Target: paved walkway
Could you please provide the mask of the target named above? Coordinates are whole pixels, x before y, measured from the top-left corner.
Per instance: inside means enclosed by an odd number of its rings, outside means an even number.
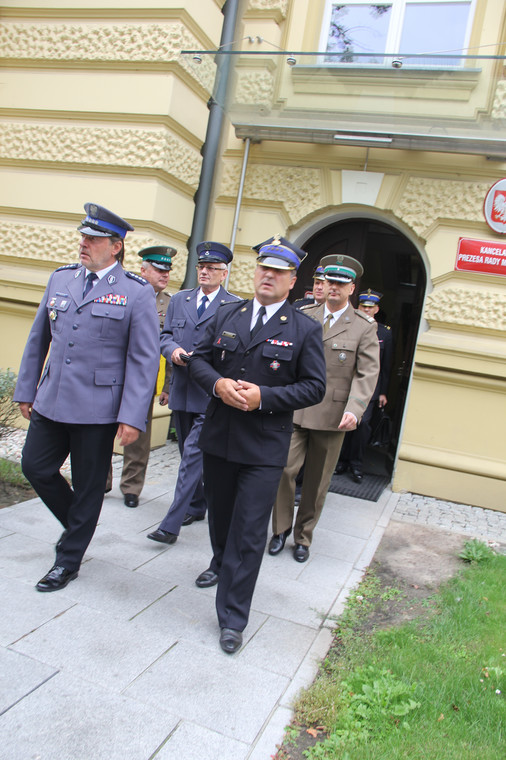
[[[183,529],[177,544],[169,547],[146,540],[146,534],[156,527],[170,505],[179,459],[177,445],[170,443],[152,453],[147,481],[138,509],[124,508],[117,485],[122,459],[115,456],[115,488],[105,499],[100,522],[77,579],[61,592],[40,595],[33,587],[50,566],[60,527],[38,498],[0,511],[0,590],[2,601],[0,624],[0,757],[17,760],[270,760],[291,718],[291,704],[300,688],[309,685],[331,642],[332,619],[341,612],[344,600],[370,562],[391,518],[435,524],[467,534],[506,542],[506,515],[406,494],[400,496],[387,490],[377,503],[329,494],[307,564],[296,564],[288,548],[276,557],[264,557],[242,650],[230,657],[219,649],[213,589],[199,589],[193,584],[197,574],[208,566],[210,555],[206,520]]]

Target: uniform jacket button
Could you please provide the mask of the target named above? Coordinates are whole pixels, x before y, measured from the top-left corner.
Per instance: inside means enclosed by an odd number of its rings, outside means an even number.
[[[68,343],[69,347],[73,347],[74,346],[74,342],[72,341],[71,341]]]
[[[71,359],[67,358],[65,361],[65,362],[67,365],[71,363]]]
[[[73,330],[77,330],[78,329],[78,325],[76,324],[74,324],[72,328]]]
[[[78,314],[81,314],[82,313],[82,309],[80,308],[79,308],[76,310]]]

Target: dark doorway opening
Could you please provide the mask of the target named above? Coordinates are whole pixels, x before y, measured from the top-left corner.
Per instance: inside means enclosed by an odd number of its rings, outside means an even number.
[[[300,246],[309,253],[300,266],[297,281],[292,293],[292,299],[301,298],[312,286],[312,273],[322,257],[331,253],[351,255],[361,262],[364,268],[364,274],[356,286],[352,301],[356,308],[358,294],[368,288],[379,291],[383,294],[376,320],[391,327],[394,347],[386,410],[392,421],[391,437],[388,445],[383,447],[368,446],[364,463],[364,471],[377,475],[391,475],[397,449],[418,332],[426,286],[426,272],[419,252],[410,240],[395,228],[385,223],[365,218],[354,218],[333,223],[313,236]]]

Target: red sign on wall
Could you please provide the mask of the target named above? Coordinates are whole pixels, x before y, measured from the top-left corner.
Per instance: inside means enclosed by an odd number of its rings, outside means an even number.
[[[486,241],[464,238],[459,238],[458,248],[455,266],[455,270],[463,271],[467,271],[506,276],[506,243],[491,241]]]

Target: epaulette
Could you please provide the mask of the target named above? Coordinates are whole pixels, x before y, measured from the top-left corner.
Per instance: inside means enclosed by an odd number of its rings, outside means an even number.
[[[235,304],[236,305],[248,302],[249,299],[241,299],[237,298],[237,300],[225,301],[220,301],[219,307],[223,306]]]
[[[80,263],[73,263],[71,264],[63,265],[55,270],[56,271],[71,270],[76,269],[82,266]]]
[[[321,304],[317,304],[315,301],[315,303],[305,304],[298,308],[300,309],[297,310],[304,311],[308,309],[312,309],[316,308]],[[295,306],[296,301],[293,305]]]
[[[132,279],[142,285],[145,285],[149,282],[142,277],[141,276],[129,271],[125,271],[125,275],[131,279]]]
[[[314,321],[319,322],[316,316],[311,313],[311,310],[314,310],[314,306],[318,307],[318,304],[310,304],[307,308],[301,307],[300,309],[294,308],[294,311],[298,314],[306,318],[308,318]]]
[[[366,314],[360,310],[359,309],[355,309],[355,314],[359,316],[363,319],[364,319],[370,323],[375,323],[376,321],[373,317]]]

